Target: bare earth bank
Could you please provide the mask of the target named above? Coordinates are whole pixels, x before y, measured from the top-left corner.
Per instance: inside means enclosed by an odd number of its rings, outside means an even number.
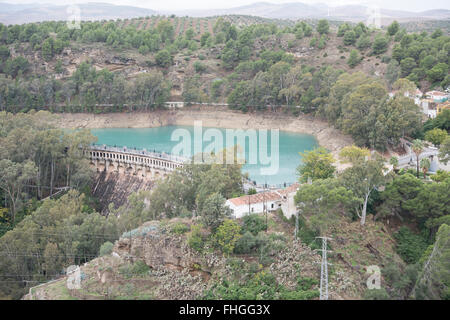
[[[77,113],[58,114],[59,120],[56,125],[62,128],[145,128],[169,125],[183,125],[190,126],[194,125],[194,121],[202,121],[203,127],[212,127],[236,129],[278,129],[291,132],[310,134],[316,137],[320,145],[328,149],[335,155],[342,148],[353,143],[352,138],[343,134],[333,127],[329,126],[327,122],[308,116],[301,116],[296,118],[292,116],[288,116],[282,113],[271,113],[267,112],[243,113],[239,111],[233,111],[225,108],[209,107],[185,107],[184,109],[174,110],[162,110],[150,112],[117,113],[99,114]]]

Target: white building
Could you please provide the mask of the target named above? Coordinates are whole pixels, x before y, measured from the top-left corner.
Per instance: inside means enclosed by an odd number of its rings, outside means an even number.
[[[184,102],[180,101],[175,101],[177,102],[165,102],[165,106],[168,108],[172,109],[177,108],[183,108],[184,106]]]
[[[265,212],[266,207],[268,212],[274,212],[281,208],[284,214],[288,219],[296,212],[296,208],[294,200],[294,197],[299,187],[299,184],[294,184],[287,188],[274,191],[258,193],[253,195],[247,195],[236,198],[228,199],[225,204],[230,207],[234,218],[241,218],[246,215]]]
[[[404,92],[404,96],[409,98],[414,99],[415,104],[419,106],[420,106],[421,102],[421,98],[423,95],[423,93],[418,89],[417,88],[414,94],[410,94],[410,92],[408,91]],[[398,91],[393,91],[389,93],[389,97],[392,98],[397,94],[398,94]]]
[[[430,92],[426,92],[426,96],[435,101],[440,102],[444,102],[448,97],[446,93],[438,91],[428,91]]]
[[[297,210],[294,198],[300,186],[297,182],[287,188],[276,191],[280,194],[281,198],[282,196],[281,203],[281,208],[285,217],[289,219],[292,215],[295,215]]]
[[[435,118],[437,115],[437,102],[436,104],[435,100],[429,99],[422,99],[421,102],[422,112],[429,118]]]

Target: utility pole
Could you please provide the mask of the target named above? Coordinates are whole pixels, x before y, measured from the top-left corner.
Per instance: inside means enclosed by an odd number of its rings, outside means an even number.
[[[317,251],[322,251],[321,273],[320,284],[320,300],[328,300],[328,265],[333,265],[327,262],[327,241],[327,240],[331,240],[333,239],[325,236],[323,237],[316,237],[316,239],[318,238],[322,239],[322,249],[317,249]],[[333,251],[328,251],[328,252],[332,252]]]
[[[265,195],[266,189],[267,181],[265,178],[264,188],[263,197],[264,195],[263,206],[263,212],[265,209],[266,226],[266,234],[268,231],[268,214],[267,209],[266,196],[265,198],[266,194]]]

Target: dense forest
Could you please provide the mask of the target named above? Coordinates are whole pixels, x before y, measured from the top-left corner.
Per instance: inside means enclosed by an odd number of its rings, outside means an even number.
[[[164,107],[164,102],[173,98],[173,89],[177,86],[182,88],[180,97],[186,104],[201,102],[228,102],[230,108],[244,111],[282,108],[294,114],[309,113],[323,117],[338,128],[351,135],[359,145],[383,150],[390,145],[397,145],[399,137],[410,136],[423,138],[420,128],[421,115],[409,100],[401,97],[388,99],[390,90],[411,91],[417,86],[423,89],[448,87],[449,81],[450,38],[439,29],[431,33],[408,33],[395,21],[385,31],[367,28],[363,23],[353,25],[344,22],[334,31],[326,20],[320,20],[314,27],[303,21],[292,27],[278,27],[274,24],[253,24],[239,28],[223,18],[218,18],[211,32],[195,33],[193,28],[189,28],[183,33],[176,33],[172,22],[163,19],[156,25],[147,29],[140,29],[135,25],[121,26],[115,22],[84,22],[79,29],[70,29],[63,22],[47,22],[36,24],[0,26],[0,103],[0,110],[14,112],[45,109],[54,112],[112,112],[130,110],[151,110]],[[76,69],[67,76],[59,77],[67,71],[61,61],[62,51],[77,45],[101,44],[114,50],[137,50],[142,59],[141,72],[134,76],[95,66],[87,60],[76,65]],[[323,54],[323,60],[327,54],[327,43],[338,44],[339,51],[348,56],[345,68],[326,65],[311,65],[294,54],[305,42],[312,55]],[[174,68],[180,59],[192,63],[183,73],[180,84],[174,85],[173,81],[180,80],[169,76],[168,71]],[[374,66],[385,65],[384,78],[379,74],[369,74],[365,68],[371,59],[377,61]],[[38,72],[38,66],[26,59],[35,54],[39,60],[48,62],[46,72]],[[359,110],[361,102],[367,107]]]

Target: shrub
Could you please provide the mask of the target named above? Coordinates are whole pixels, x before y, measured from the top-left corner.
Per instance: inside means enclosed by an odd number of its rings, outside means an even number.
[[[139,260],[135,262],[135,263],[122,266],[119,268],[119,274],[123,275],[126,278],[130,278],[134,276],[139,276],[148,275],[150,270],[150,267],[146,265],[144,261],[140,260]]]
[[[189,231],[191,229],[185,224],[180,222],[176,224],[172,227],[172,232],[178,235],[181,235]]]
[[[109,242],[106,242],[102,245],[101,246],[99,251],[99,255],[101,256],[110,255],[112,252],[114,246],[113,243]]]
[[[202,225],[192,225],[190,234],[188,236],[188,245],[193,249],[199,252],[203,250],[205,240],[203,236],[202,227]]]
[[[202,73],[206,71],[206,66],[198,61],[197,60],[194,64],[194,68],[196,73]]]
[[[449,178],[450,178],[450,172],[442,170],[437,170],[436,174],[431,176],[431,179],[436,182],[441,182]]]
[[[227,219],[218,227],[215,235],[214,236],[214,240],[217,247],[225,254],[229,254],[233,252],[236,243],[242,235],[240,234],[241,228],[237,222],[229,219]]]
[[[143,275],[148,274],[149,270],[150,272],[150,267],[147,265],[146,265],[144,261],[140,260],[139,260],[135,262],[130,269],[131,273],[135,275]]]
[[[316,241],[316,237],[320,234],[316,231],[308,227],[305,220],[302,216],[299,216],[299,225],[298,238],[300,238],[301,242],[307,245],[312,249],[318,249],[322,248],[318,241]],[[295,226],[295,216],[293,216],[292,219]]]
[[[391,58],[390,57],[385,55],[386,56],[383,56],[381,60],[382,62],[387,64],[388,63],[390,62]]]
[[[279,252],[285,248],[286,244],[286,239],[284,235],[280,233],[275,233],[267,235],[266,233],[260,232],[256,238],[256,244],[258,249],[258,253],[260,260],[259,262],[263,265],[268,265],[273,262],[274,258]]]
[[[384,288],[380,288],[382,289],[368,289],[365,291],[364,298],[366,300],[389,300],[390,297]]]
[[[423,253],[427,248],[427,244],[425,240],[419,235],[414,234],[409,228],[403,226],[396,232],[394,236],[397,241],[397,253],[401,256],[403,260],[409,264],[416,263],[421,257]]]
[[[173,64],[173,58],[170,53],[166,50],[162,49],[164,50],[160,50],[155,56],[155,60],[159,67],[168,67]]]
[[[291,291],[285,290],[287,291],[282,292],[280,296],[281,301],[282,300],[310,300],[314,298],[316,298],[320,296],[320,294],[319,290],[296,291]]]
[[[235,253],[240,254],[248,254],[254,251],[257,245],[257,241],[256,238],[251,232],[247,231],[243,235],[236,243],[234,250]]]
[[[320,282],[316,279],[307,277],[299,277],[297,280],[297,290],[305,291],[311,289],[314,285],[318,285],[319,283]]]
[[[266,228],[266,224],[264,218],[256,214],[252,214],[250,215],[244,216],[242,219],[243,222],[242,231],[243,234],[247,232],[249,232],[256,236],[260,231],[264,231]]]

